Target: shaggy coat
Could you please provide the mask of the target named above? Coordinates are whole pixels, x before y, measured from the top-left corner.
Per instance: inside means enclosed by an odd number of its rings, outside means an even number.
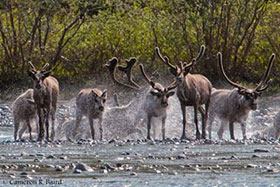
[[[237,88],[232,90],[224,89],[214,90],[211,95],[211,101],[209,111],[209,122],[208,127],[209,139],[211,139],[212,125],[213,122],[216,116],[221,120],[221,125],[218,134],[219,139],[223,139],[223,133],[225,128],[228,124],[229,123],[233,125],[235,123],[240,123],[243,136],[243,139],[246,139],[246,121],[251,110],[256,110],[257,106],[256,100],[248,99],[244,98],[246,97],[238,93],[238,89]]]
[[[100,127],[99,126],[100,132],[100,140],[102,140],[102,136],[103,130],[102,125],[104,109],[105,109],[105,105],[107,97],[107,92],[105,89],[102,93],[102,91],[96,88],[92,89],[84,89],[80,91],[76,99],[76,104],[77,108],[76,115],[76,127],[74,132],[74,136],[76,135],[77,129],[80,125],[80,122],[83,116],[87,116],[91,130],[92,139],[94,139],[94,137],[95,131],[94,133],[93,119],[99,119],[99,123]]]
[[[29,89],[23,93],[18,97],[16,99],[13,103],[12,108],[14,120],[14,140],[17,140],[17,133],[21,122],[22,124],[23,122],[22,127],[19,133],[19,139],[23,138],[22,137],[22,135],[26,129],[27,126],[29,129],[30,140],[32,140],[32,134],[31,136],[32,128],[30,122],[35,120],[36,118],[36,107],[35,103],[33,99],[33,89]]]

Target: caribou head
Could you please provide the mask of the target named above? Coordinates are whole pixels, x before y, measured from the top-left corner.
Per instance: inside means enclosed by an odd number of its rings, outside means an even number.
[[[187,74],[190,72],[193,66],[196,62],[200,60],[203,55],[205,51],[205,46],[203,45],[201,45],[199,54],[198,55],[195,59],[194,57],[193,59],[190,63],[179,61],[180,66],[176,65],[172,65],[170,62],[169,58],[167,56],[163,56],[161,55],[159,47],[156,47],[155,49],[156,53],[161,60],[167,65],[168,65],[170,73],[174,75],[177,78],[178,82],[182,82]]]
[[[223,76],[228,83],[238,89],[238,93],[245,99],[248,105],[252,110],[256,110],[257,108],[257,103],[256,101],[257,99],[261,94],[264,91],[270,86],[271,82],[271,80],[268,80],[268,77],[270,73],[271,69],[273,65],[273,62],[275,58],[275,54],[272,54],[270,58],[268,66],[264,75],[262,79],[258,85],[253,89],[250,89],[246,87],[236,83],[230,80],[226,74],[223,67],[222,55],[220,52],[216,55],[218,55],[218,60],[219,66]]]
[[[48,77],[49,76],[51,72],[48,70],[50,66],[47,62],[42,69],[43,70],[36,70],[35,66],[31,63],[33,62],[28,62],[29,64],[32,68],[32,69],[27,71],[28,75],[33,79],[34,83],[34,89],[38,89],[39,90],[43,87],[43,83],[44,79]]]
[[[145,67],[141,64],[139,65],[143,76],[153,89],[150,92],[151,95],[156,97],[158,101],[159,104],[163,107],[167,107],[168,105],[168,99],[169,97],[174,95],[175,93],[174,91],[170,91],[173,89],[177,87],[176,81],[172,82],[170,85],[165,88],[159,83],[156,83],[151,80],[146,74],[144,68]]]

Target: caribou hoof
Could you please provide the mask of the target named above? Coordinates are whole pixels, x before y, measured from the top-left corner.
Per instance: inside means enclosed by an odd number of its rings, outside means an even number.
[[[184,133],[181,137],[181,140],[189,140]]]

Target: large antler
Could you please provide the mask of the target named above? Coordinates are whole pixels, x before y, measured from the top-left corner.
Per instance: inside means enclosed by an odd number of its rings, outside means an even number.
[[[203,45],[201,45],[199,53],[197,57],[192,60],[193,61],[188,64],[185,62],[184,63],[184,69],[192,67],[195,63],[199,61],[204,54],[205,52],[205,46]]]
[[[267,89],[268,85],[269,87],[268,82],[270,85],[269,81],[267,81],[269,75],[272,68],[275,57],[275,56],[274,52],[270,57],[269,63],[266,71],[262,79],[255,89],[253,90],[258,91],[262,91],[266,89]]]
[[[162,87],[160,86],[156,83],[155,83],[146,75],[143,64],[140,64],[139,66],[143,75],[148,83],[153,87],[151,88],[153,88],[159,91],[164,91],[160,88]]]
[[[165,91],[167,91],[167,92],[171,90],[176,88],[177,86],[177,82],[175,79],[166,89],[165,87]]]
[[[136,63],[136,59],[135,57],[131,57],[129,60],[125,60],[125,61],[127,65],[125,66],[117,66],[117,68],[121,71],[125,72],[127,76],[129,82],[133,84],[135,87],[140,88],[140,87],[132,78],[132,68],[135,63]]]
[[[114,82],[116,82],[116,83],[125,87],[127,87],[133,89],[138,89],[140,88],[136,87],[126,84],[119,82],[116,78],[115,73],[115,69],[117,65],[118,61],[119,60],[115,57],[109,60],[109,64],[105,64],[105,68],[106,66],[109,70],[111,76]]]
[[[32,71],[35,72],[36,72],[36,68],[35,67],[31,61],[29,61],[28,64],[32,67]]]
[[[159,47],[156,47],[155,49],[156,53],[161,60],[167,65],[168,65],[172,74],[176,74],[177,70],[177,66],[172,65],[170,62],[168,57],[166,56],[163,57],[160,52],[160,51]]]
[[[243,88],[241,89],[246,89],[246,88],[230,80],[226,74],[225,73],[223,66],[222,58],[222,54],[220,52],[216,55],[218,55],[218,58],[219,66],[223,76],[230,85],[231,83],[231,85],[240,89]]]

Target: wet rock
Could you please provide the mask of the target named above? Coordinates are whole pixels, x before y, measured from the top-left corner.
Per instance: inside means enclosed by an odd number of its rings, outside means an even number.
[[[120,155],[130,155],[130,153],[128,152],[124,152]]]
[[[24,152],[23,153],[22,151],[21,156],[27,156],[28,154]]]
[[[254,152],[257,153],[265,153],[269,152],[269,150],[261,149],[254,149]]]
[[[170,157],[167,159],[172,160],[176,160],[176,158],[174,157]]]
[[[187,157],[183,154],[181,154],[177,156],[176,159],[185,159]]]
[[[75,168],[76,169],[80,169],[78,170],[85,171],[92,172],[93,170],[91,167],[86,164],[82,163],[78,163]]]
[[[279,169],[275,168],[268,168],[266,171],[266,172],[271,173],[278,173],[279,171]]]
[[[156,173],[159,174],[162,172],[159,170],[155,170]]]
[[[45,158],[49,159],[55,159],[56,157],[52,155],[50,155]]]
[[[65,156],[60,156],[59,159],[66,160],[68,158],[65,154]]]
[[[15,174],[10,174],[9,177],[12,178],[16,178]]]
[[[133,172],[129,175],[133,176],[137,176],[138,174],[135,172]]]
[[[122,167],[122,164],[121,163],[117,163],[116,166],[117,167]]]
[[[44,154],[40,153],[39,153],[35,155],[41,157],[46,156]]]
[[[40,160],[36,158],[35,157],[34,162],[42,162],[42,160]]]
[[[75,169],[73,173],[78,174],[82,173],[82,170],[79,169]]]
[[[258,166],[254,164],[249,164],[248,163],[247,168],[257,168]]]
[[[61,167],[63,166],[57,165],[56,167],[56,171],[61,172],[65,170]]]
[[[107,143],[112,144],[110,143],[115,143],[117,141],[114,139],[112,139]]]
[[[46,167],[49,168],[55,168],[55,166],[50,164],[47,164]]]
[[[21,172],[20,175],[22,176],[26,175],[25,176],[29,174],[26,172]]]

